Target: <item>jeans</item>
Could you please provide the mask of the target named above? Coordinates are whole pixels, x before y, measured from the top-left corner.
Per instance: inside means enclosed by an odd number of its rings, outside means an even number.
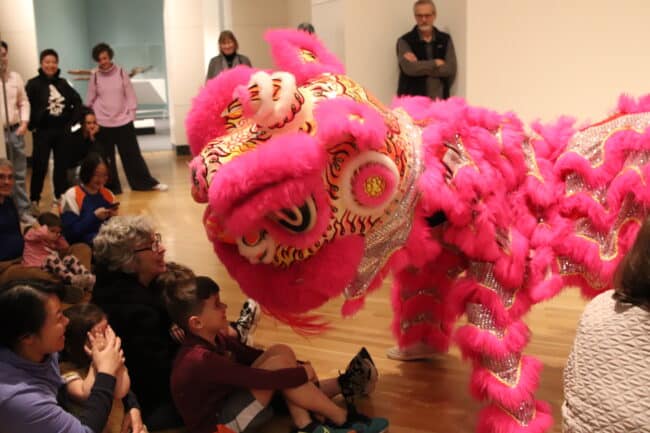
[[[16,130],[11,131],[4,131],[6,144],[10,153],[7,155],[13,165],[15,182],[13,196],[14,201],[18,210],[19,216],[29,210],[30,202],[26,190],[26,183],[25,185],[27,167],[24,137],[16,135]]]

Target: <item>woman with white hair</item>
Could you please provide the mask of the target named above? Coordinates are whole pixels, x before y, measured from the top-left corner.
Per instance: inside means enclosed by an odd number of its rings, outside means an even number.
[[[127,365],[132,381],[132,389],[140,400],[143,420],[150,430],[160,430],[182,426],[182,420],[176,411],[171,398],[169,382],[172,362],[178,346],[169,334],[172,324],[161,298],[153,283],[156,278],[166,270],[165,251],[161,238],[148,218],[141,216],[116,216],[103,224],[93,243],[97,280],[91,301],[104,310],[117,334],[121,336],[124,352],[127,356]]]

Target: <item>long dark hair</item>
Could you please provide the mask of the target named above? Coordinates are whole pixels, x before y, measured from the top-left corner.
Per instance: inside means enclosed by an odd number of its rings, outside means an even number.
[[[619,301],[639,306],[650,310],[650,218],[647,218],[640,228],[633,246],[623,259],[619,265],[614,279],[615,289],[614,298]]]
[[[92,152],[91,151],[81,163],[79,173],[79,178],[82,184],[86,184],[90,182],[93,176],[95,171],[99,165],[103,164],[107,166],[106,162],[103,159],[99,154]]]
[[[0,288],[0,345],[14,350],[22,339],[31,335],[38,334],[44,326],[47,314],[45,305],[49,295],[55,295],[61,297],[62,291],[61,285],[37,280],[15,280]]]
[[[74,364],[80,368],[87,368],[90,364],[90,359],[84,351],[84,345],[86,344],[87,334],[93,327],[104,319],[106,315],[101,308],[94,304],[77,304],[64,310],[64,315],[70,320],[65,332],[65,344],[63,352],[63,360]]]

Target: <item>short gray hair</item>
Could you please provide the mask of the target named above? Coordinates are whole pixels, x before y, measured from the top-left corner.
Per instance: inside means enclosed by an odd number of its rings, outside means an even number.
[[[127,266],[135,259],[135,251],[137,244],[149,241],[154,233],[154,227],[152,222],[148,217],[142,216],[115,216],[102,225],[98,234],[93,241],[93,252],[96,262],[105,266],[111,271],[128,271]]]
[[[433,7],[433,13],[436,14],[437,14],[437,10],[434,2],[432,1],[434,0],[418,0],[414,2],[413,6],[413,10],[415,10],[416,7],[420,5],[429,5]]]
[[[9,167],[13,172],[14,170],[13,164],[9,159],[2,157],[0,157],[0,167]]]

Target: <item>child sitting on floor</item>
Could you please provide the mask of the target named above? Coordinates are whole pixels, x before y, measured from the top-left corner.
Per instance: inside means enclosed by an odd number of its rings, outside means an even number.
[[[110,329],[105,313],[97,306],[93,304],[77,304],[66,309],[63,313],[69,320],[65,333],[65,345],[62,354],[61,373],[66,385],[67,394],[72,401],[66,404],[66,409],[75,415],[79,415],[83,404],[88,398],[95,381],[96,371],[90,356],[93,347],[101,351],[106,342],[106,334],[114,332]],[[126,412],[139,407],[135,397],[130,391],[130,378],[126,367],[122,366],[116,373],[116,381],[114,395],[114,399],[123,399],[124,407]],[[109,420],[113,418],[116,408],[114,403]],[[108,424],[103,433],[110,432]],[[124,419],[133,421],[130,416]]]
[[[298,433],[348,433],[352,432],[381,433],[387,431],[388,421],[382,418],[369,418],[358,413],[352,404],[343,409],[329,398],[334,394],[340,393],[342,387],[351,385],[343,382],[354,379],[362,392],[367,388],[362,379],[370,380],[373,375],[359,375],[342,380],[332,379],[321,382],[319,388],[314,370],[310,364],[298,362],[292,349],[284,345],[274,345],[264,351],[244,345],[236,338],[224,335],[224,331],[229,325],[226,315],[226,305],[220,299],[218,285],[208,277],[178,277],[179,284],[167,284],[164,296],[171,318],[186,331],[186,336],[174,362],[171,379],[171,388],[174,401],[190,432],[205,433],[228,429],[236,433],[248,433],[260,429],[274,415],[269,402],[278,390],[284,396]],[[323,423],[312,418],[312,413],[327,419]]]
[[[38,217],[38,223],[33,226],[25,233],[24,240],[23,265],[38,267],[61,278],[65,283],[91,291],[95,283],[95,277],[77,258],[70,254],[66,254],[70,246],[62,234],[62,222],[60,217],[47,211]]]
[[[252,346],[253,342],[252,334],[253,334],[261,317],[261,310],[257,303],[252,299],[248,299],[244,303],[241,309],[239,318],[234,322],[230,322],[230,326],[224,330],[226,335],[238,338],[242,343]],[[163,293],[171,286],[175,286],[189,281],[193,281],[196,277],[195,273],[188,267],[179,263],[173,262],[168,262],[164,273],[158,276],[155,281],[155,285],[156,289]],[[186,332],[174,322],[170,330],[170,335],[177,343],[182,344]]]

